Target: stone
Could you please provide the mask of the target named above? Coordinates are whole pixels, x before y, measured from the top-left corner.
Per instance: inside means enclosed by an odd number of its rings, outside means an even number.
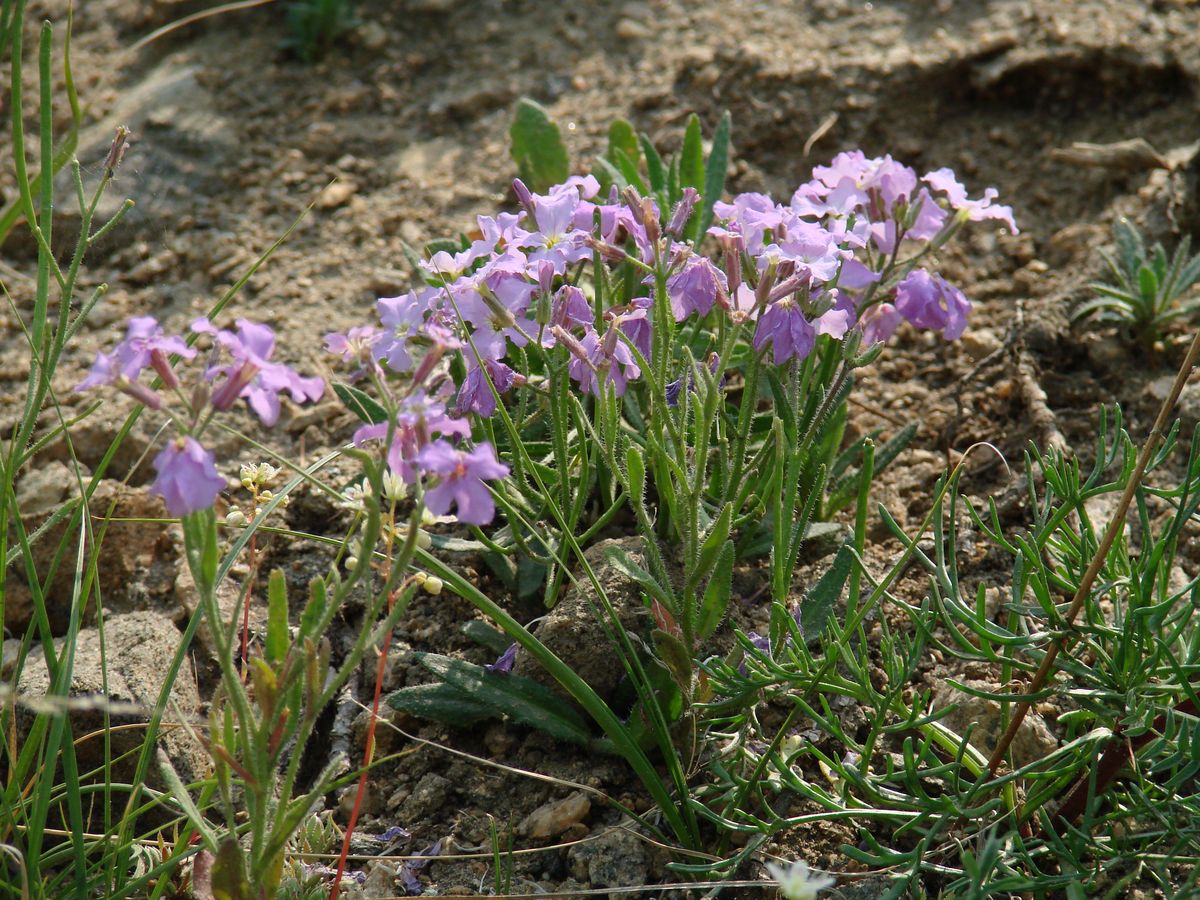
[[[446,778],[430,771],[423,776],[403,803],[399,811],[400,820],[405,824],[422,821],[440,813],[447,804],[453,788],[452,782]]]
[[[588,815],[591,807],[590,800],[584,792],[576,791],[566,797],[543,804],[527,816],[518,826],[518,834],[534,839],[547,839],[559,836]]]
[[[615,826],[602,831],[593,839],[573,846],[568,854],[572,877],[596,887],[625,888],[648,883],[649,865],[643,840],[625,827]],[[613,898],[623,898],[629,895],[624,892],[617,892],[609,895]]]
[[[358,190],[357,184],[349,179],[341,179],[327,185],[318,195],[313,204],[320,209],[330,210],[341,206],[348,202]]]
[[[112,768],[109,776],[115,781],[131,781],[145,732],[137,726],[147,721],[181,642],[181,634],[169,617],[151,610],[105,616],[103,646],[99,628],[81,628],[75,643],[73,673],[68,695],[75,702],[69,712],[75,737],[91,736],[75,744],[79,768],[83,773],[104,767],[106,745],[101,732],[107,726]],[[185,728],[162,728],[158,741],[185,783],[205,778],[211,765],[207,753]],[[171,690],[167,722],[180,718],[199,723],[201,703],[191,666],[185,661],[179,669]],[[44,658],[30,655],[18,681],[18,695],[32,699],[45,698],[51,686]],[[33,713],[26,709],[17,716],[18,735],[26,734],[33,721]],[[165,786],[159,768],[153,762],[148,772],[148,782],[159,789]],[[61,655],[63,641],[56,641],[56,651]]]
[[[935,711],[954,706],[940,721],[961,737],[971,728],[970,744],[985,755],[991,755],[1004,731],[999,702],[974,696],[940,681],[934,692],[933,706]],[[1045,722],[1037,713],[1030,712],[1022,724],[1012,745],[1013,762],[1019,767],[1044,758],[1057,749],[1058,743]],[[996,691],[996,686],[987,683],[963,680],[963,684],[980,691]]]
[[[643,23],[632,18],[625,17],[620,19],[617,23],[615,29],[617,36],[623,40],[641,40],[650,37],[652,33],[651,29]]]
[[[593,609],[599,603],[591,583],[580,577],[580,584],[566,592],[560,601],[543,619],[535,631],[536,636],[605,700],[610,700],[626,672]],[[649,612],[641,599],[642,588],[609,559],[608,552],[614,549],[622,550],[643,569],[647,568],[641,537],[633,536],[602,541],[585,550],[585,555],[624,629],[640,635],[649,621]],[[517,650],[513,674],[531,677],[555,689],[558,685],[524,649]]]
[[[164,527],[152,521],[110,521],[103,533],[96,562],[98,585],[107,610],[124,611],[132,605],[145,606],[145,595],[151,591],[143,578],[157,561],[161,564],[154,580],[173,579],[175,554]],[[78,544],[78,527],[68,536],[69,514],[42,534],[32,545],[33,566],[42,578],[48,572],[62,542],[68,547],[43,595],[53,634],[65,633],[71,618]],[[66,463],[52,462],[28,473],[17,487],[23,527],[29,535],[44,524],[62,505],[79,496],[79,479]],[[104,517],[111,511],[112,519],[151,520],[166,516],[161,499],[144,488],[131,487],[119,481],[104,479],[98,483],[89,503],[93,540],[100,534]],[[5,604],[5,627],[21,631],[28,625],[32,607],[26,603]],[[8,573],[14,584],[24,582],[25,566],[19,561]],[[90,560],[91,540],[86,544],[85,569]],[[83,471],[82,476],[85,487],[89,476]]]

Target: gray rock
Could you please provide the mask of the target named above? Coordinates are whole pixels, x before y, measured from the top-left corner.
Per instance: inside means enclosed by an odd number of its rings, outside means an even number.
[[[999,702],[973,696],[944,683],[935,688],[933,706],[936,711],[951,706],[956,707],[940,720],[961,737],[972,727],[970,743],[985,756],[993,751],[1004,731]],[[1012,745],[1014,763],[1019,767],[1046,757],[1058,747],[1058,743],[1043,719],[1036,712],[1030,712],[1022,724]],[[994,691],[996,686],[981,682],[962,680],[963,684],[981,691]]]
[[[132,779],[145,730],[118,726],[145,723],[163,685],[164,678],[181,643],[181,634],[169,618],[156,612],[140,611],[105,617],[103,653],[99,628],[89,628],[79,631],[74,650],[74,664],[69,696],[73,701],[70,714],[74,736],[79,737],[108,728],[112,766],[110,777],[116,781]],[[158,740],[185,783],[205,777],[209,769],[209,756],[184,728],[163,728]],[[170,694],[171,710],[168,721],[181,717],[196,722],[200,714],[201,703],[191,667],[185,663],[180,668]],[[45,698],[51,686],[44,658],[29,658],[18,682],[18,695],[33,701]],[[105,742],[98,734],[75,745],[80,770],[85,772],[105,766]],[[19,735],[27,733],[35,714],[27,707],[16,716]],[[148,773],[149,784],[164,787],[157,767],[153,762]],[[57,642],[60,659],[63,642]]]
[[[419,822],[441,813],[448,801],[453,788],[452,782],[443,776],[430,772],[423,776],[400,808],[400,818],[403,823]]]
[[[145,597],[150,591],[143,578],[156,563],[160,563],[154,581],[174,578],[174,552],[162,526],[150,521],[112,521],[108,525],[96,559],[98,584],[107,610],[121,612],[145,603]],[[53,633],[65,633],[71,616],[78,544],[78,526],[68,535],[69,515],[47,530],[32,546],[34,568],[44,579],[63,541],[68,546],[43,596]],[[66,503],[79,495],[79,481],[69,466],[56,461],[26,474],[17,489],[23,527],[30,535]],[[134,488],[107,478],[99,483],[89,503],[94,537],[100,535],[102,519],[111,511],[113,519],[154,519],[166,516],[161,500],[143,488]],[[5,626],[18,632],[27,627],[33,607],[27,603],[5,604]],[[25,566],[18,562],[10,571],[14,584],[25,580]],[[94,546],[90,540],[85,546],[85,572]],[[23,598],[28,592],[27,584],[16,593]],[[88,474],[82,473],[85,485]]]
[[[572,876],[579,880],[588,882],[594,887],[621,888],[648,884],[649,866],[644,843],[636,834],[624,827],[616,826],[599,833],[596,838],[573,846],[568,855]],[[628,898],[629,893],[612,893],[611,898]]]
[[[537,637],[569,666],[605,700],[610,699],[625,672],[597,616],[601,609],[595,590],[590,583],[581,578],[580,586],[569,590],[534,631]],[[607,554],[613,548],[623,550],[636,563],[646,569],[642,539],[636,536],[602,541],[585,551],[585,555],[624,629],[641,635],[649,621],[649,614],[642,600],[640,587],[612,562]],[[551,687],[557,687],[556,683],[522,647],[517,653],[513,670],[515,674],[534,678]]]

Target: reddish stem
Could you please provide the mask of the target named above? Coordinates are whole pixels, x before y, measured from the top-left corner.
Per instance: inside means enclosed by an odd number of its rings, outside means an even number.
[[[366,735],[362,770],[357,784],[355,799],[345,833],[341,852],[339,856],[337,870],[330,894],[330,900],[337,900],[350,848],[352,836],[357,823],[365,793],[367,775],[374,751],[375,733],[387,660],[387,654],[393,632],[389,629],[384,638],[382,647],[379,655],[371,714]],[[388,609],[390,614],[395,601],[395,592],[388,599]]]
[[[1150,729],[1135,738],[1126,738],[1118,725],[1105,751],[1096,765],[1095,796],[1102,794],[1119,773],[1137,752],[1166,728],[1166,714],[1156,717]],[[1052,820],[1052,827],[1056,832],[1075,822],[1083,815],[1090,793],[1089,789],[1090,775],[1086,772],[1079,777],[1066,796]],[[1189,698],[1175,705],[1174,712],[1194,717],[1200,713],[1197,704]]]

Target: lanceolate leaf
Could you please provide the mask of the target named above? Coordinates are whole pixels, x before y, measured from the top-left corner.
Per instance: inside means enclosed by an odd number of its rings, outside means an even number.
[[[816,640],[826,628],[829,618],[841,596],[854,563],[853,553],[849,547],[843,546],[834,559],[833,563],[805,598],[801,606],[801,628],[806,640],[810,642]]]
[[[361,420],[369,424],[378,424],[387,420],[386,410],[377,402],[364,392],[349,385],[334,382],[333,387],[334,391],[349,410]]]
[[[703,236],[711,224],[713,216],[713,206],[721,197],[724,190],[728,160],[731,123],[731,115],[727,110],[720,120],[714,133],[711,150],[705,168],[705,174],[701,213],[698,220],[697,235]]]
[[[680,154],[679,175],[681,188],[690,186],[700,191],[704,186],[705,169],[701,136],[701,124],[698,116],[694,113],[688,119],[684,138]]]
[[[592,738],[582,719],[559,695],[535,681],[519,676],[490,673],[481,667],[464,661],[436,654],[421,653],[415,655],[420,664],[482,705],[489,707],[519,723],[537,728],[553,736],[585,747],[590,745]]]
[[[565,181],[569,175],[569,157],[558,126],[553,122],[544,108],[533,100],[523,98],[517,102],[514,121],[510,129],[511,154],[517,165],[519,174],[531,191],[545,193],[551,186]]]

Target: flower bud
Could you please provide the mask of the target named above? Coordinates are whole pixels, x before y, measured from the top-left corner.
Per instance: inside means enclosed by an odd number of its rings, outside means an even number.
[[[128,139],[131,133],[127,126],[121,125],[116,128],[115,135],[104,163],[104,170],[110,178],[122,161],[128,146]]]
[[[126,375],[119,375],[114,382],[118,389],[135,399],[150,409],[157,410],[161,408],[161,400],[156,392],[137,381],[129,379]]]
[[[696,189],[690,186],[684,188],[680,202],[676,205],[666,230],[667,234],[676,238],[681,237],[694,211],[699,195]]]
[[[151,350],[150,360],[151,366],[161,379],[165,387],[172,390],[178,387],[180,383],[171,366],[167,354],[160,349]]]
[[[532,194],[528,188],[520,178],[514,178],[512,185],[513,190],[520,205],[531,215],[533,215],[534,205],[534,199]]]
[[[435,596],[440,595],[444,586],[443,580],[435,576],[426,576],[421,586],[424,591],[429,594]]]
[[[225,517],[225,524],[232,527],[242,527],[246,525],[248,521],[244,513],[239,508],[233,508],[228,511]]]

